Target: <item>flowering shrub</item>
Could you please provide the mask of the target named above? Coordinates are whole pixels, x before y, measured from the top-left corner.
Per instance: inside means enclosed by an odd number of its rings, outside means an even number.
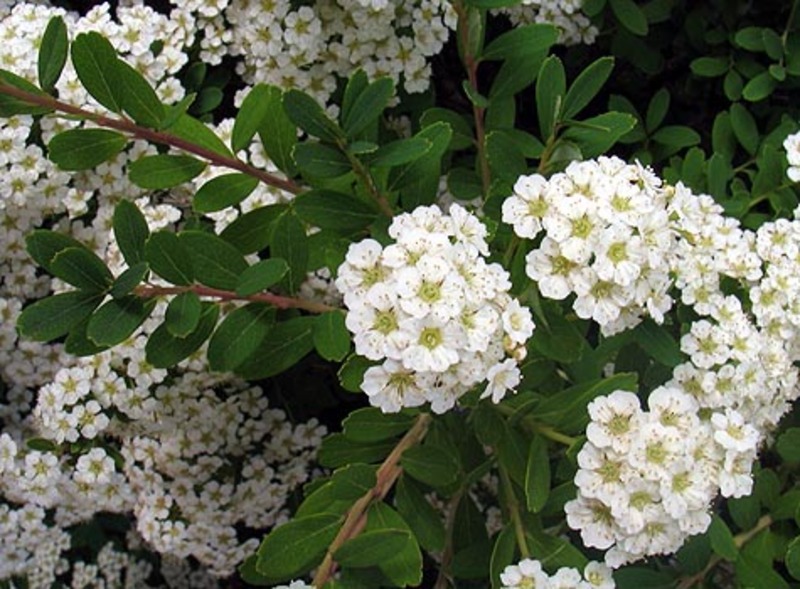
[[[800,318],[799,113],[790,99],[800,72],[797,2],[768,6],[685,2],[474,0],[220,0],[141,3],[6,2],[0,9],[0,318],[0,587],[182,587],[259,586],[358,589],[407,586],[580,589],[621,587],[788,587],[800,578],[798,377]]]

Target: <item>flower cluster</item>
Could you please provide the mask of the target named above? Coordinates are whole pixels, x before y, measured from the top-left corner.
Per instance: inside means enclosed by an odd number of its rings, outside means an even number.
[[[337,76],[347,76],[359,68],[364,70],[371,79],[389,75],[397,84],[402,80],[406,92],[422,92],[428,88],[431,75],[429,58],[440,52],[455,24],[455,14],[450,3],[443,0],[409,0],[402,2],[379,0],[345,0],[307,4],[295,9],[288,0],[274,0],[266,10],[262,3],[239,0],[232,0],[223,13],[227,24],[223,33],[230,36],[229,53],[242,59],[237,71],[249,83],[268,83],[283,88],[300,88],[325,102],[336,87]]]
[[[546,23],[555,25],[559,30],[560,42],[567,45],[584,44],[593,44],[599,31],[580,10],[583,4],[583,0],[523,0],[520,4],[499,10],[498,12],[507,14],[515,26],[530,23]]]
[[[724,217],[722,208],[706,195],[695,195],[681,184],[664,188],[670,225],[676,237],[668,263],[682,302],[692,307],[699,318],[688,326],[680,339],[680,348],[689,360],[675,367],[669,381],[648,395],[648,411],[642,411],[636,394],[620,391],[594,400],[588,407],[591,422],[586,430],[588,440],[578,456],[577,498],[566,505],[567,520],[589,546],[606,549],[606,563],[614,567],[651,555],[675,552],[690,535],[704,532],[710,523],[709,508],[717,494],[736,498],[752,492],[751,468],[762,442],[799,395],[797,370],[798,350],[794,291],[797,256],[800,246],[800,222],[783,220],[764,224],[756,234],[742,229],[737,221]],[[746,294],[750,309],[745,309],[739,298],[722,290],[726,280]]]
[[[788,135],[783,142],[783,147],[786,152],[786,156],[790,167],[787,170],[787,176],[794,182],[800,181],[800,132]]]
[[[575,568],[567,567],[562,567],[552,576],[547,574],[543,569],[540,561],[531,559],[524,559],[517,564],[507,566],[500,575],[502,589],[614,589],[616,585],[612,577],[610,569],[601,563],[595,562],[589,562],[584,569],[583,574]]]
[[[630,165],[615,157],[601,157],[596,160],[570,163],[566,170],[547,179],[537,174],[520,177],[514,187],[514,194],[503,203],[503,221],[512,225],[517,236],[529,239],[537,238],[543,230],[544,235],[537,247],[528,254],[526,272],[538,285],[540,292],[546,297],[559,300],[576,295],[573,307],[579,317],[596,321],[607,336],[636,325],[645,313],[660,322],[672,303],[668,291],[671,286],[670,263],[675,237],[669,226],[667,194],[655,174],[639,165]]]
[[[348,308],[347,327],[353,333],[356,352],[370,360],[384,362],[366,370],[362,384],[372,403],[388,412],[429,402],[435,412],[443,412],[453,407],[459,397],[484,380],[489,381],[482,395],[497,402],[521,381],[517,362],[524,357],[524,345],[534,328],[530,312],[508,294],[510,284],[507,272],[496,263],[487,263],[486,228],[477,218],[458,205],[452,205],[448,216],[435,206],[417,208],[414,212],[395,216],[388,233],[396,242],[385,247],[371,238],[350,246],[344,263],[339,268],[336,283]]]

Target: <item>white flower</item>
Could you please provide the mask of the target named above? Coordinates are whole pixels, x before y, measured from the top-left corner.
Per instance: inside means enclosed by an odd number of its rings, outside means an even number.
[[[515,392],[515,387],[520,383],[521,375],[516,362],[511,359],[506,359],[504,362],[496,364],[490,368],[486,376],[488,383],[486,388],[480,398],[485,398],[490,397],[494,403],[498,403],[505,395],[507,391]]]

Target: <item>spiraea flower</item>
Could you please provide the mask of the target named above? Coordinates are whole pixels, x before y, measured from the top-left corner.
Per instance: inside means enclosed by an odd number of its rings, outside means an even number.
[[[370,239],[352,245],[339,269],[336,284],[341,291],[348,310],[346,325],[353,334],[356,353],[381,364],[367,369],[361,386],[373,404],[391,412],[430,401],[433,411],[442,412],[451,408],[463,394],[483,381],[487,381],[482,395],[498,402],[519,384],[521,377],[518,364],[525,356],[525,344],[535,328],[530,311],[509,295],[510,284],[508,273],[497,264],[487,262],[486,228],[477,218],[455,203],[446,216],[437,206],[423,207],[395,218],[388,231],[395,242],[385,247]]]

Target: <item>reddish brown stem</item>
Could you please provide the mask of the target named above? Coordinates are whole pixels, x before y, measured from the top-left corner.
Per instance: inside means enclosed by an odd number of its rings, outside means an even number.
[[[51,108],[56,111],[91,121],[100,126],[117,130],[154,143],[170,146],[198,156],[215,165],[236,170],[255,178],[268,185],[295,194],[303,192],[303,188],[291,180],[274,175],[254,167],[234,157],[229,157],[198,145],[169,133],[140,126],[125,118],[114,118],[92,112],[70,104],[62,102],[48,95],[33,93],[0,82],[0,92],[30,104]]]
[[[197,285],[166,287],[154,286],[137,286],[133,293],[139,297],[148,298],[180,294],[186,292],[193,292],[200,296],[215,298],[222,301],[236,300],[267,303],[281,309],[297,308],[314,313],[321,313],[339,310],[339,308],[308,300],[281,296],[266,292],[245,296],[238,295],[234,292]]]
[[[383,500],[402,472],[402,467],[398,464],[404,451],[420,442],[426,434],[432,417],[428,414],[421,414],[412,427],[398,443],[376,472],[376,483],[374,487],[354,503],[353,507],[349,510],[341,529],[331,544],[322,563],[317,571],[312,584],[316,589],[321,589],[334,573],[336,569],[336,563],[333,555],[346,541],[357,536],[364,528],[367,522],[367,511],[372,502]]]

